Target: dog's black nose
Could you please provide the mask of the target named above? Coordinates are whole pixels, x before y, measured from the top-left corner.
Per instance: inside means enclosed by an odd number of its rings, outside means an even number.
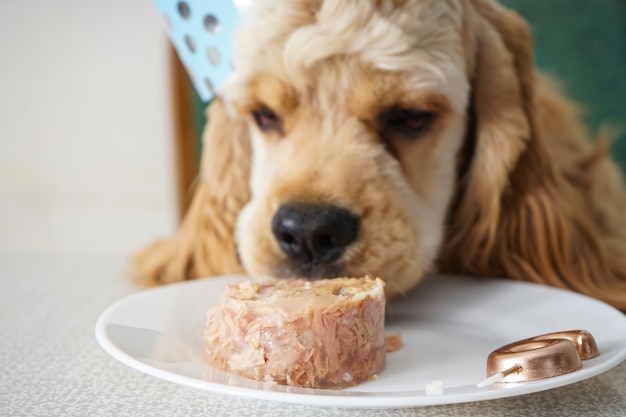
[[[299,203],[301,204],[289,204],[281,206],[274,216],[272,222],[272,230],[283,252],[292,260],[304,266],[327,264],[337,260],[348,246],[356,240],[361,219],[346,209],[331,205],[309,204]]]

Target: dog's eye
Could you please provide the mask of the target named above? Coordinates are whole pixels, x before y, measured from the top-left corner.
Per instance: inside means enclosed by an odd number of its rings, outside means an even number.
[[[407,108],[393,107],[382,114],[381,119],[382,133],[384,137],[400,135],[407,138],[415,138],[425,131],[430,125],[435,118],[435,113],[425,111],[415,108]]]
[[[277,130],[279,131],[282,130],[282,124],[280,119],[276,115],[273,111],[266,107],[262,107],[252,112],[256,123],[260,129],[264,131]]]

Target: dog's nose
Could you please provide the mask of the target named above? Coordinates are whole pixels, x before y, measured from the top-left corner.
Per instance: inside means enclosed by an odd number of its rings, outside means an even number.
[[[305,265],[311,265],[328,264],[338,259],[347,247],[357,239],[361,219],[346,209],[331,205],[303,204],[289,204],[281,206],[274,216],[272,222],[272,231],[283,252],[292,260]]]

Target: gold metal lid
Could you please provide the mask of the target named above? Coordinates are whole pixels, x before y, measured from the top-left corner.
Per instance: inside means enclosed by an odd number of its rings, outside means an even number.
[[[582,368],[582,360],[587,360],[598,356],[599,352],[593,336],[585,330],[571,330],[573,331],[556,332],[533,337],[502,346],[494,351],[488,356],[486,370],[488,378],[477,385],[482,387],[495,383],[524,383],[566,374]]]

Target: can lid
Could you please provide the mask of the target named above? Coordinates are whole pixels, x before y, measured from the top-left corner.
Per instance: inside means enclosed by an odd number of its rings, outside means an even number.
[[[572,331],[557,332],[545,334],[518,341],[498,348],[488,356],[486,370],[487,378],[476,386],[483,387],[496,383],[525,383],[566,374],[582,368],[582,361],[591,359],[599,355],[598,347],[590,332],[583,330],[570,330]]]

